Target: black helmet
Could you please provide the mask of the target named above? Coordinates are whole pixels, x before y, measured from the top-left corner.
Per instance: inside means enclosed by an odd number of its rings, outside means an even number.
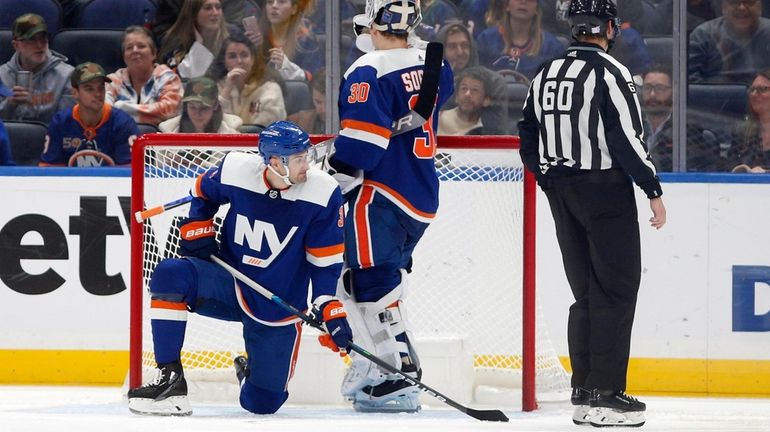
[[[579,35],[602,36],[605,34],[608,21],[612,21],[616,34],[619,31],[620,21],[617,15],[617,11],[616,0],[572,0],[568,12],[568,19],[572,29],[573,38]]]

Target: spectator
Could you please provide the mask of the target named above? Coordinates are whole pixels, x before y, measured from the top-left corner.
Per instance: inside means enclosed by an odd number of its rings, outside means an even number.
[[[770,70],[764,70],[756,75],[749,89],[749,98],[748,113],[745,121],[734,134],[738,141],[732,145],[735,150],[734,160],[739,164],[732,168],[732,172],[770,173]]]
[[[47,26],[43,18],[35,14],[24,14],[16,19],[12,28],[12,45],[16,51],[7,63],[0,66],[0,81],[12,87],[13,95],[0,100],[0,118],[7,120],[35,120],[48,123],[56,112],[72,107],[74,102],[71,96],[72,90],[68,81],[74,67],[66,64],[67,58],[49,49]],[[28,75],[28,84],[18,85],[22,75]]]
[[[0,165],[5,166],[12,165],[16,165],[13,159],[10,142],[9,136],[5,127],[4,123],[0,120]]]
[[[256,124],[264,126],[286,118],[286,112],[282,90],[279,83],[281,79],[275,70],[268,67],[261,54],[245,37],[235,33],[224,43],[223,48],[209,73],[212,79],[218,81],[219,102],[224,113],[238,115],[244,124]]]
[[[459,5],[459,10],[461,18],[467,25],[472,34],[474,39],[487,28],[486,23],[486,15],[489,4],[489,0],[462,0]]]
[[[467,67],[479,65],[478,54],[475,42],[470,29],[460,22],[451,22],[442,27],[437,36],[437,40],[444,45],[444,57],[451,67],[454,74],[456,75]]]
[[[315,0],[315,6],[312,10],[312,13],[306,11],[311,30],[315,34],[326,34],[326,29],[325,4],[326,0]],[[339,0],[340,7],[341,21],[342,28],[346,30],[351,29],[353,24],[353,17],[358,13],[356,7],[352,4],[350,0]]]
[[[641,104],[644,124],[644,135],[646,144],[656,168],[660,171],[673,171],[673,138],[672,113],[673,90],[672,85],[671,70],[668,66],[660,65],[654,65],[643,76]],[[713,131],[702,128],[694,121],[687,125],[687,171],[720,171],[725,170],[723,160],[720,156],[720,150],[717,137]]]
[[[107,83],[106,101],[114,107],[123,110],[133,117],[136,122],[151,124],[156,126],[161,122],[176,115],[182,95],[182,87],[180,77],[166,66],[155,63],[157,55],[157,48],[149,30],[139,26],[130,26],[125,31],[122,45],[124,62],[128,66],[108,75],[111,81]]]
[[[326,133],[325,121],[326,119],[326,73],[325,68],[320,68],[313,76],[310,83],[312,94],[314,109],[307,121],[308,127],[302,128],[310,134],[322,134]]]
[[[175,70],[184,79],[188,79],[202,76],[219,53],[223,42],[229,35],[222,12],[220,0],[189,0],[183,3],[180,13],[175,23],[168,31],[163,41],[160,52],[159,60]]]
[[[159,131],[167,133],[238,133],[238,129],[243,123],[238,116],[223,113],[222,109],[218,101],[217,83],[206,77],[193,78],[186,83],[184,92],[185,96],[182,100],[182,114],[163,122],[159,126]]]
[[[493,69],[509,74],[526,77],[527,81],[533,77],[542,63],[563,53],[566,48],[550,33],[542,30],[541,23],[541,16],[542,12],[537,0],[491,0],[487,15],[487,22],[490,26],[479,35],[477,39],[480,63]]]
[[[71,84],[77,104],[73,108],[57,113],[49,124],[45,147],[39,163],[40,166],[60,166],[83,167],[127,165],[131,162],[130,148],[139,131],[133,119],[123,111],[115,109],[105,102],[105,83],[109,81],[102,67],[96,63],[87,62],[76,66],[71,78]]]
[[[749,85],[757,72],[770,68],[770,19],[761,17],[762,6],[759,0],[722,0],[722,16],[706,22],[696,27],[690,35],[689,48],[688,71],[690,82],[734,82]]]
[[[457,19],[457,11],[453,3],[448,0],[421,0],[422,20],[422,24],[432,27],[435,31],[439,31],[445,24],[448,21]]]
[[[455,77],[455,91],[454,96],[456,107],[444,110],[440,112],[438,131],[440,135],[490,135],[502,133],[501,127],[504,123],[500,117],[493,121],[485,119],[484,113],[490,110],[503,112],[492,105],[495,95],[505,94],[499,90],[503,85],[495,84],[496,74],[483,66],[476,66],[465,69]]]
[[[185,0],[155,0],[157,7],[153,24],[152,29],[156,42],[159,43],[165,38],[166,32],[170,29],[181,14],[182,8]],[[244,0],[221,0],[222,11],[225,22],[236,26],[241,24],[245,8]]]
[[[713,0],[688,0],[687,11],[687,27],[688,35],[699,25],[705,22],[713,19],[719,16]]]
[[[278,70],[284,80],[301,79],[310,80],[312,73],[321,67],[325,60],[324,48],[318,42],[303,20],[304,13],[312,6],[312,0],[267,0],[265,4],[266,13],[261,26],[266,29],[266,43],[262,44],[265,56],[273,67]]]

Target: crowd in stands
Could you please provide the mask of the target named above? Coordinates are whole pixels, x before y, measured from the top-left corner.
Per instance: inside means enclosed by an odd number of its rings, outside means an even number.
[[[287,117],[312,133],[326,133],[326,85],[325,0],[130,0],[140,12],[119,28],[123,41],[118,50],[124,67],[111,70],[107,64],[75,63],[49,46],[60,32],[88,25],[88,11],[102,0],[50,0],[59,7],[60,18],[47,23],[43,15],[20,10],[14,23],[0,23],[0,32],[11,32],[10,47],[0,48],[0,119],[7,122],[39,122],[47,126],[49,146],[41,156],[40,165],[87,165],[91,159],[61,158],[70,153],[129,149],[131,137],[121,146],[101,142],[114,134],[101,131],[111,119],[124,117],[134,124],[130,136],[138,134],[137,129],[167,132],[236,132],[258,128]],[[571,42],[567,13],[570,0],[421,0],[423,19],[416,33],[423,39],[443,42],[447,61],[455,72],[455,95],[439,115],[439,134],[514,134],[526,87],[542,63],[563,53]],[[741,113],[731,113],[725,127],[695,108],[687,126],[687,171],[763,172],[770,169],[770,92],[770,0],[687,0],[687,72],[690,85],[732,85],[747,102]],[[639,87],[648,147],[661,172],[675,169],[674,163],[672,111],[673,100],[672,57],[673,0],[622,0],[617,7],[624,25],[611,54],[630,69]],[[353,16],[363,12],[365,0],[339,0],[343,38],[340,56],[343,71],[360,55],[352,35]],[[106,69],[103,80],[106,91],[97,117],[86,106],[85,84],[73,79],[84,66]],[[0,126],[0,164],[14,164],[5,128]],[[121,152],[102,160],[118,165],[126,162]],[[299,82],[304,86],[301,96],[293,92]],[[81,126],[83,136],[65,136],[79,131],[73,125]],[[94,94],[94,108],[100,95]]]

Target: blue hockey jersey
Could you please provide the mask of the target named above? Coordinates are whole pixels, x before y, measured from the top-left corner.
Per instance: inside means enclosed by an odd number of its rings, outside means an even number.
[[[408,113],[416,101],[422,80],[425,52],[415,48],[377,50],[363,55],[348,69],[341,84],[339,107],[341,130],[335,142],[336,153],[335,158],[353,167],[363,170],[365,184],[371,185],[412,217],[423,222],[430,222],[435,215],[438,205],[438,194],[439,184],[434,163],[438,115],[433,115],[423,127],[392,137],[391,130],[394,122]],[[453,93],[453,76],[449,65],[443,62],[435,114]]]
[[[83,167],[124,165],[131,164],[131,145],[139,132],[135,121],[126,113],[105,104],[102,118],[94,128],[84,126],[79,115],[79,105],[74,107],[60,112],[55,115],[48,127],[48,133],[43,153],[40,159],[40,166],[60,166]]]
[[[193,220],[206,220],[213,217],[221,205],[230,204],[220,229],[220,255],[228,263],[288,303],[301,310],[307,309],[309,282],[312,281],[312,301],[321,303],[335,294],[337,282],[341,272],[343,257],[343,223],[342,196],[336,181],[326,173],[312,168],[307,173],[307,181],[282,190],[271,189],[266,179],[266,171],[261,156],[231,151],[226,157],[220,167],[211,169],[199,177],[192,192],[194,196],[189,215]],[[236,293],[243,310],[255,320],[268,325],[286,325],[299,320],[274,303],[239,282]]]

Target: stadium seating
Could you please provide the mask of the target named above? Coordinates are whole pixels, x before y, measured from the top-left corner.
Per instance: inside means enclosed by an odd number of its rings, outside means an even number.
[[[154,22],[156,7],[155,3],[151,0],[90,0],[82,9],[75,25],[78,28],[123,29],[131,25],[143,25],[148,22]]]
[[[259,133],[264,129],[264,125],[252,124],[244,124],[237,130],[241,133],[250,133],[255,134]]]
[[[108,74],[120,68],[125,66],[122,55],[122,47],[123,31],[115,29],[68,29],[60,32],[55,35],[51,44],[52,49],[66,56],[69,64],[76,65],[88,61],[94,62],[102,66]]]
[[[746,114],[748,98],[747,87],[742,84],[698,84],[690,83],[688,90],[688,109],[691,115],[695,115],[702,118],[709,118],[713,121],[730,123],[740,119]]]
[[[508,100],[508,118],[511,123],[511,127],[515,132],[517,129],[517,123],[522,117],[523,106],[527,96],[528,89],[528,85],[520,82],[506,82],[506,92]]]
[[[11,58],[15,51],[12,45],[12,30],[0,30],[0,64],[4,64]]]
[[[16,18],[26,13],[34,13],[42,16],[46,22],[50,35],[55,34],[61,27],[63,13],[60,4],[54,0],[0,0],[0,28],[11,28]]]
[[[653,59],[653,62],[659,64],[670,67],[672,66],[673,52],[673,38],[669,36],[659,36],[657,37],[645,37],[644,40],[648,48],[648,51]]]
[[[3,121],[8,132],[11,146],[11,151],[16,164],[20,166],[36,166],[43,151],[45,141],[47,133],[47,128],[45,124],[41,122],[25,121]]]
[[[307,81],[301,80],[287,80],[285,83],[285,90],[284,99],[287,116],[304,110],[310,110],[314,109],[311,90]]]

